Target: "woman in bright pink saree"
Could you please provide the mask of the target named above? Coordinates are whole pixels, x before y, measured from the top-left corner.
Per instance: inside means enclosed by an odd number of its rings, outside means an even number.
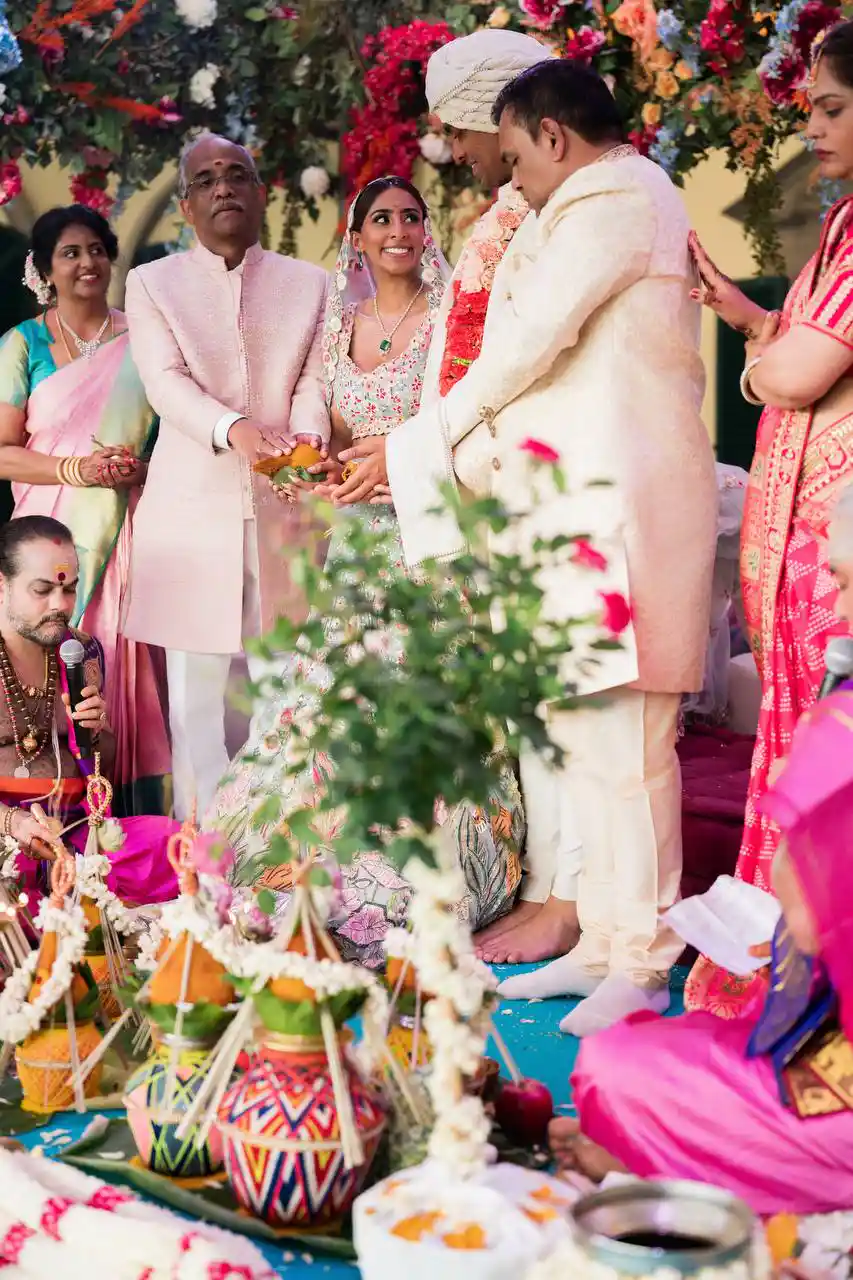
[[[33,252],[28,262],[27,279],[46,307],[41,317],[23,322],[0,338],[0,476],[11,480],[16,516],[51,515],[71,529],[81,564],[74,625],[100,640],[105,655],[108,716],[117,738],[114,782],[120,813],[159,812],[163,805],[162,785],[171,768],[163,705],[164,681],[157,653],[122,637],[121,622],[130,564],[131,517],[145,474],[144,456],[153,442],[156,422],[132,359],[123,316],[108,307],[106,297],[118,244],[106,221],[88,208],[74,206],[45,213],[33,227]]]
[[[823,673],[826,644],[840,630],[834,611],[836,593],[826,556],[826,524],[839,493],[853,477],[853,202],[845,199],[827,214],[818,251],[788,293],[781,321],[764,313],[718,272],[698,245],[694,249],[703,283],[702,297],[725,321],[750,334],[743,385],[747,398],[764,403],[744,513],[741,556],[742,591],[749,638],[762,682],[762,704],[746,807],[744,832],[736,875],[770,891],[770,871],[779,840],[779,826],[760,804],[775,770],[790,750],[796,722],[815,702]],[[825,176],[837,179],[853,176],[853,22],[835,26],[820,46],[810,85],[812,110],[808,128]],[[736,978],[702,959],[694,966],[684,993],[688,1009],[704,1008],[724,1017],[741,1016],[763,998],[761,982]]]
[[[742,1197],[762,1217],[784,1212],[800,1215],[848,1210],[853,1203],[853,748],[853,681],[808,712],[798,728],[788,763],[761,803],[761,811],[776,823],[785,838],[774,864],[774,883],[784,913],[773,942],[768,996],[757,1016],[726,1021],[704,1011],[666,1019],[643,1013],[582,1042],[573,1083],[579,1122],[555,1121],[551,1142],[566,1164],[595,1169],[621,1168],[639,1176],[696,1180],[720,1186]],[[838,519],[845,560],[838,565],[843,609],[853,622],[853,491],[848,491]],[[836,528],[833,524],[833,560],[836,564]]]

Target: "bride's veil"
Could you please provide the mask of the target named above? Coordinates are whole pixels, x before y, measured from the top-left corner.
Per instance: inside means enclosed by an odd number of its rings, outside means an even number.
[[[330,402],[340,356],[339,341],[343,326],[343,317],[347,309],[372,297],[376,290],[368,262],[360,263],[352,238],[352,225],[355,207],[362,191],[353,198],[349,207],[346,226],[335,266],[325,314],[322,347],[323,364],[327,398]],[[446,284],[450,280],[452,269],[434,239],[429,216],[425,220],[425,240],[421,266],[421,275],[427,291],[429,314],[434,317],[440,306]]]

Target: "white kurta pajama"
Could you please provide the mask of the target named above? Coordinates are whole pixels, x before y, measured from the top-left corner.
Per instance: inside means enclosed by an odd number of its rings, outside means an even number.
[[[674,745],[680,696],[701,686],[707,637],[716,522],[716,494],[712,449],[699,414],[704,378],[699,352],[699,308],[690,300],[689,223],[681,200],[665,173],[649,161],[621,149],[601,162],[582,168],[558,188],[537,219],[536,235],[506,255],[496,274],[480,356],[446,397],[388,437],[388,473],[408,563],[459,554],[462,539],[453,517],[429,515],[440,482],[455,478],[479,495],[490,493],[524,516],[509,534],[511,547],[529,556],[535,537],[585,530],[609,560],[602,575],[565,560],[542,574],[547,607],[555,617],[579,617],[600,609],[599,591],[621,591],[631,599],[633,618],[619,651],[605,653],[579,678],[580,693],[612,693],[605,709],[549,714],[551,736],[570,753],[561,778],[584,848],[577,900],[583,936],[576,957],[591,973],[623,972],[639,985],[654,983],[668,971],[682,945],[658,924],[658,914],[677,898],[681,866],[680,779]],[[531,436],[557,449],[571,491],[563,496],[519,446]],[[605,478],[610,487],[584,487]]]

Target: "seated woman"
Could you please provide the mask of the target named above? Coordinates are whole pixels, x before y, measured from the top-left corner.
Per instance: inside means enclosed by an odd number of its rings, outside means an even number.
[[[365,437],[386,434],[418,411],[434,321],[442,299],[446,264],[433,243],[423,197],[409,182],[391,175],[368,183],[351,205],[347,229],[336,266],[323,337],[324,369],[333,429],[332,455]],[[290,882],[291,864],[262,871],[257,859],[268,851],[273,825],[254,826],[253,817],[269,793],[282,793],[284,817],[322,793],[324,776],[335,766],[328,758],[312,757],[299,779],[288,775],[292,719],[310,714],[307,701],[285,694],[271,700],[254,721],[252,735],[221,784],[202,827],[221,831],[236,851],[235,884],[286,890]],[[519,849],[524,827],[516,780],[507,769],[504,793],[490,797],[487,808],[461,806],[448,817],[468,891],[458,908],[476,931],[510,910],[521,875]],[[344,955],[373,966],[384,961],[382,941],[389,926],[403,923],[412,888],[383,855],[365,852],[341,868],[340,904],[331,922]],[[349,508],[350,517],[379,532],[394,532],[397,546],[390,556],[389,572],[403,572],[404,560],[392,506],[363,504]],[[347,523],[333,531],[326,569],[348,559]],[[300,673],[304,681],[323,686],[322,652]],[[384,650],[390,663],[402,660],[402,646],[392,630]],[[338,622],[332,617],[323,620],[327,635]]]
[[[34,223],[25,279],[44,309],[40,316],[17,325],[0,338],[0,478],[11,480],[16,516],[51,516],[71,529],[80,559],[80,576],[72,623],[99,637],[105,656],[109,718],[117,739],[113,776],[119,813],[160,813],[163,808],[163,778],[170,772],[170,751],[164,714],[165,674],[159,654],[120,635],[123,600],[128,583],[132,513],[146,475],[145,457],[153,442],[157,423],[131,356],[125,319],[106,299],[119,244],[106,219],[90,208],[76,205],[47,211]]]
[[[596,1176],[617,1168],[645,1177],[691,1179],[716,1184],[740,1196],[760,1215],[825,1213],[853,1206],[853,712],[853,680],[822,701],[800,723],[786,767],[765,797],[766,812],[783,830],[784,839],[773,865],[774,887],[784,913],[772,945],[769,993],[756,1017],[724,1021],[705,1011],[667,1020],[641,1014],[583,1043],[573,1081],[579,1121],[555,1121],[551,1137],[559,1158]],[[846,490],[831,525],[829,552],[838,587],[838,615],[853,627],[853,490]]]

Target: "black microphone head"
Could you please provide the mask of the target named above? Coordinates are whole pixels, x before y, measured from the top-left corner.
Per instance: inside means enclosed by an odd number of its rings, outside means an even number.
[[[85,655],[84,647],[80,641],[74,638],[69,638],[62,643],[59,649],[59,656],[66,667],[80,666],[83,663]]]
[[[853,676],[853,636],[838,636],[830,639],[825,650],[825,664],[826,670],[835,676],[844,678]]]

